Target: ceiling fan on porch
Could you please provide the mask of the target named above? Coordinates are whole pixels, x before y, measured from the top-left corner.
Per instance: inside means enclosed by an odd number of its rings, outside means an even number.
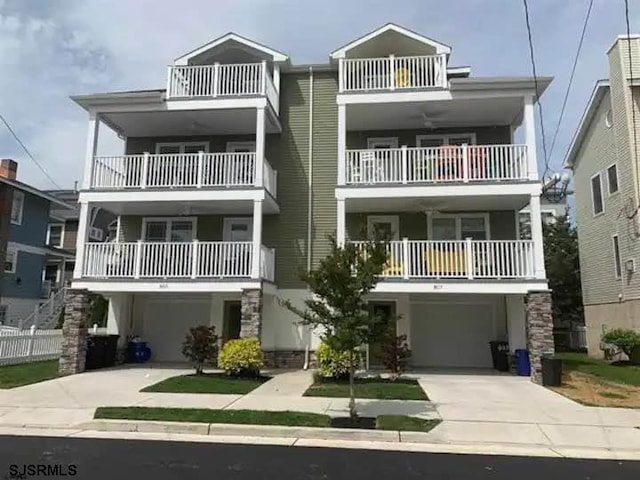
[[[420,121],[425,128],[433,129],[438,127],[438,120],[442,118],[446,113],[446,111],[442,109],[438,110],[434,109],[427,111],[423,109],[419,109],[419,113],[411,116],[410,118]]]

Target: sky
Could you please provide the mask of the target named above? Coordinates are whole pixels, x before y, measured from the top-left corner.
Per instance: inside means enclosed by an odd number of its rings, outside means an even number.
[[[18,179],[40,188],[70,188],[82,178],[89,115],[69,99],[70,95],[134,89],[162,88],[166,81],[166,67],[175,58],[231,30],[290,55],[292,63],[326,63],[331,51],[386,23],[393,22],[452,46],[450,65],[469,65],[476,76],[532,75],[522,0],[231,0],[35,0],[0,0],[0,111],[55,183],[45,177],[0,123],[0,158],[13,158],[19,162]],[[538,75],[556,77],[542,99],[546,141],[549,148],[556,126],[589,0],[528,0]],[[549,163],[552,171],[560,170],[566,152],[596,80],[608,76],[606,51],[618,35],[626,33],[624,0],[595,0],[594,5],[566,111]],[[631,33],[640,33],[640,0],[630,0]],[[117,140],[104,134],[100,144],[101,153],[120,154]],[[540,164],[544,162],[539,146]]]

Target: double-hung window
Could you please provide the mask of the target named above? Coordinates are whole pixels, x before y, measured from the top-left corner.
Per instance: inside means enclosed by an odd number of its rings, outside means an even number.
[[[591,186],[592,208],[594,215],[598,215],[604,212],[604,205],[603,201],[602,188],[601,175],[602,174],[598,173],[591,177]]]

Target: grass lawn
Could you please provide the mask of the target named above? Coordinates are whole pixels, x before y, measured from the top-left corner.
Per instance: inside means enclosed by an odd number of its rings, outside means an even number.
[[[563,371],[576,371],[594,376],[603,380],[635,386],[640,386],[640,367],[628,365],[613,365],[604,360],[589,358],[586,354],[576,353],[562,353],[557,356],[563,359]]]
[[[146,387],[140,391],[145,392],[184,393],[231,394],[247,394],[271,378],[269,377],[262,377],[255,379],[234,378],[220,373],[215,374],[189,375],[175,376]]]
[[[559,387],[554,387],[553,390],[583,404],[592,406],[640,408],[640,367],[628,365],[613,365],[604,360],[589,358],[586,354],[570,353],[562,353],[557,355],[563,359],[563,385]]]
[[[261,425],[320,427],[326,428],[331,426],[331,417],[322,414],[288,411],[227,410],[184,408],[136,407],[98,407],[94,415],[94,419],[110,419],[207,423]],[[379,430],[406,431],[414,431],[427,432],[439,424],[441,420],[428,420],[400,415],[383,415],[377,417],[375,428]]]
[[[93,418],[100,419],[151,420],[162,421],[238,424],[291,426],[326,427],[330,426],[330,417],[326,415],[302,412],[280,411],[230,410],[166,408],[146,407],[98,407]]]
[[[0,366],[0,389],[8,389],[35,383],[55,378],[59,376],[58,369],[58,360],[51,360],[49,361],[34,362],[15,365]]]
[[[435,419],[424,419],[415,417],[411,417],[403,415],[379,415],[376,420],[376,429],[381,430],[404,431],[410,431],[427,432],[431,430],[441,422],[441,420]]]
[[[399,379],[395,380],[376,378],[357,378],[355,381],[355,394],[356,398],[365,399],[388,399],[411,400],[428,400],[427,396],[415,379]],[[324,380],[319,383],[315,383],[307,389],[303,396],[334,397],[349,397],[349,381],[340,381]]]

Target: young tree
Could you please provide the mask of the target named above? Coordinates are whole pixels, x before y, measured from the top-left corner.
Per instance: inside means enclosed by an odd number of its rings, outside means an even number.
[[[556,218],[557,222],[543,227],[544,239],[545,265],[550,288],[552,291],[554,322],[559,323],[584,323],[581,285],[577,230],[569,222],[567,215]]]
[[[281,304],[301,318],[301,324],[320,329],[322,341],[336,351],[349,352],[349,375],[350,393],[349,410],[352,417],[357,417],[354,390],[354,378],[358,360],[356,349],[364,344],[377,342],[386,331],[386,326],[390,320],[382,315],[371,314],[364,298],[376,285],[387,262],[387,242],[383,240],[372,240],[358,246],[348,243],[339,247],[334,237],[329,237],[331,249],[329,255],[320,261],[318,267],[302,273],[301,278],[307,285],[313,296],[304,302],[306,308],[302,309],[296,307],[288,300],[280,300]]]
[[[182,345],[182,354],[194,364],[196,375],[202,374],[205,363],[214,361],[218,354],[218,348],[217,343],[218,337],[215,333],[215,327],[211,326],[200,325],[196,327],[190,328]]]

